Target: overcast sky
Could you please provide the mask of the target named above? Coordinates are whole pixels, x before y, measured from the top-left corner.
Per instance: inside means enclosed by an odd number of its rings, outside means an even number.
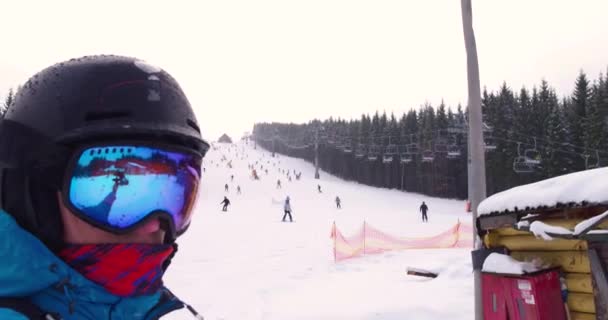
[[[48,65],[75,57],[102,53],[135,56],[165,69],[179,81],[196,111],[205,139],[214,140],[223,132],[238,136],[252,128],[253,123],[263,121],[306,122],[315,117],[358,118],[361,114],[385,110],[398,115],[427,101],[437,105],[443,98],[449,105],[466,104],[466,63],[461,21],[460,0],[373,0],[229,1],[104,1],[95,3],[87,1],[20,1],[0,2],[0,31],[0,96]],[[608,68],[608,0],[555,1],[551,0],[472,0],[482,85],[494,91],[504,81],[515,88],[537,84],[544,77],[562,95],[571,92],[576,74],[582,69],[593,79]]]

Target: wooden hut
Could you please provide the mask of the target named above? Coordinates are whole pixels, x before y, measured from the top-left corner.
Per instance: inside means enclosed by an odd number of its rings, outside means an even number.
[[[565,175],[510,189],[487,198],[478,207],[479,216],[477,222],[480,235],[483,239],[484,249],[505,249],[511,257],[521,261],[539,260],[547,265],[560,267],[564,271],[568,294],[567,303],[571,320],[608,319],[608,276],[606,267],[608,262],[608,168],[600,168]]]

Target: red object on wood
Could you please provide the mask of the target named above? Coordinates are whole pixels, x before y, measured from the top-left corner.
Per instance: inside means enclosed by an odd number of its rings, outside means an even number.
[[[484,316],[484,320],[566,320],[566,313],[561,293],[559,269],[550,269],[524,275],[513,275],[486,273],[482,273],[482,288]]]

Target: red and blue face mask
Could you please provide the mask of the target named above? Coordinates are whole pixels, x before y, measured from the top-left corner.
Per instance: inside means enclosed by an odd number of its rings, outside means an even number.
[[[77,150],[73,155],[65,175],[62,193],[65,204],[76,216],[100,229],[116,234],[127,234],[150,219],[159,219],[164,227],[168,244],[66,244],[59,254],[67,263],[87,278],[119,296],[132,296],[152,294],[160,288],[165,267],[176,247],[173,242],[189,225],[200,182],[202,155],[180,148],[132,143],[121,143],[88,146]]]
[[[64,179],[63,196],[65,205],[78,217],[103,230],[117,234],[127,234],[151,218],[159,218],[163,223],[170,239],[174,239],[186,230],[189,225],[200,182],[202,156],[185,149],[162,146],[122,143],[116,144],[94,145],[77,150],[72,158]]]

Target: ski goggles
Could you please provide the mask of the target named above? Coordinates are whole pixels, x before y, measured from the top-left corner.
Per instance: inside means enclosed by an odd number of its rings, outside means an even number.
[[[153,216],[169,223],[170,237],[174,239],[186,230],[190,221],[199,186],[202,156],[182,148],[125,143],[123,144],[95,145],[79,149],[74,153],[65,175],[63,192],[64,202],[78,217],[104,230],[117,234],[128,233]]]

